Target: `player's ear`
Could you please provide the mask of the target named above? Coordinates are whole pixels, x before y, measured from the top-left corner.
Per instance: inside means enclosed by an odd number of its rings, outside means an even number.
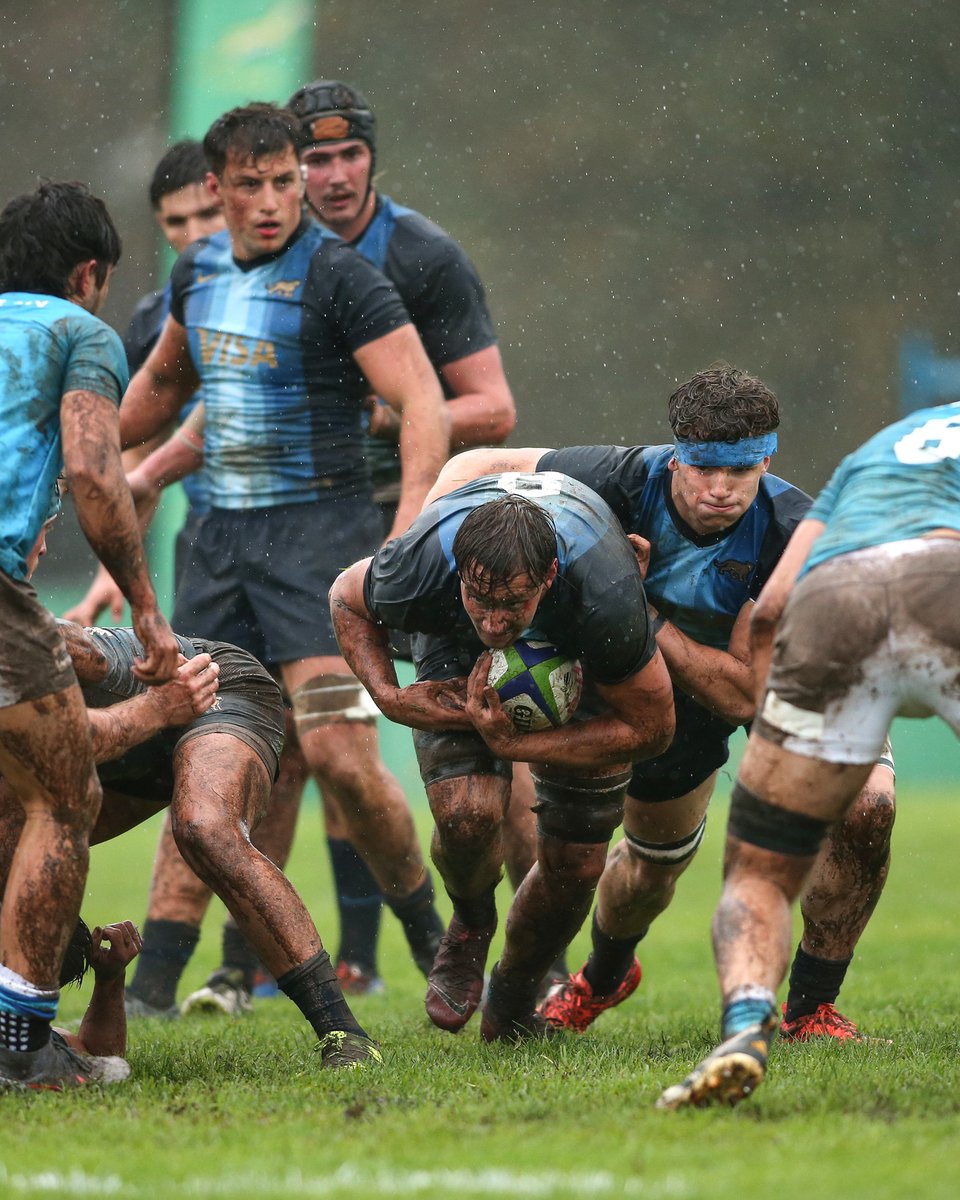
[[[223,201],[223,197],[220,178],[212,171],[208,171],[205,177],[205,182],[207,189],[215,199],[221,202]]]
[[[551,586],[558,572],[558,561],[555,557],[544,581],[548,588]]]

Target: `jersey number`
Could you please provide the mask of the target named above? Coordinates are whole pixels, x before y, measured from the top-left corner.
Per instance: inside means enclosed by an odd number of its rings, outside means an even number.
[[[956,418],[934,418],[906,434],[894,444],[894,452],[898,461],[907,465],[924,465],[947,459],[957,459],[960,455],[960,421]]]

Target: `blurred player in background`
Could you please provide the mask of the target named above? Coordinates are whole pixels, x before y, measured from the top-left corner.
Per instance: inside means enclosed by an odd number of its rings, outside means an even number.
[[[495,470],[560,470],[588,485],[608,501],[627,533],[643,538],[645,588],[655,619],[657,641],[673,677],[677,730],[669,751],[635,764],[625,806],[624,837],[613,849],[599,887],[592,929],[592,952],[582,969],[552,991],[539,1010],[555,1025],[582,1032],[604,1011],[627,1000],[641,980],[635,947],[671,901],[677,881],[690,864],[703,838],[707,809],[719,769],[727,761],[729,735],[754,717],[756,677],[746,633],[754,602],[811,502],[801,490],[767,472],[780,419],[777,398],[761,380],[726,366],[698,373],[676,390],[668,404],[674,444],[630,448],[606,446],[471,452],[449,462],[437,486],[456,484]],[[894,809],[893,758],[883,753],[858,802],[834,833],[803,898],[804,932],[792,969],[783,1036],[801,1040],[820,1035],[846,1040],[859,1037],[855,1025],[834,1008],[858,939],[879,899],[887,874]]]
[[[117,407],[128,376],[119,337],[95,316],[107,294],[111,273],[120,256],[120,242],[105,206],[78,183],[47,183],[8,202],[0,216],[0,446],[7,467],[0,485],[0,611],[0,768],[11,789],[6,803],[23,817],[0,914],[0,1087],[77,1086],[96,1078],[107,1083],[126,1076],[109,1058],[78,1064],[67,1048],[50,1040],[51,1021],[57,1011],[59,973],[66,945],[75,926],[88,867],[89,835],[101,801],[84,705],[70,661],[52,616],[41,607],[29,582],[27,560],[48,518],[58,475],[64,466],[83,532],[128,597],[144,654],[134,668],[140,681],[153,684],[172,678],[177,665],[177,644],[157,604],[120,458]]]
[[[779,1022],[774,995],[788,967],[792,904],[802,890],[831,827],[837,827],[851,810],[884,744],[892,718],[940,715],[960,737],[957,679],[960,668],[960,619],[955,601],[960,568],[960,403],[919,411],[880,432],[842,462],[800,526],[758,602],[751,628],[751,642],[763,693],[733,791],[727,834],[724,889],[713,922],[714,949],[722,998],[722,1043],[681,1083],[665,1090],[658,1105],[668,1109],[714,1103],[735,1104],[753,1091],[764,1078],[770,1044]]]
[[[675,726],[669,676],[650,629],[640,573],[633,550],[606,504],[590,490],[556,472],[534,476],[486,477],[433,501],[404,535],[341,574],[330,593],[335,627],[345,657],[387,717],[414,728],[418,760],[436,826],[432,853],[455,909],[429,977],[425,1008],[433,1023],[453,1033],[464,1026],[480,1003],[486,958],[497,923],[495,888],[502,875],[504,818],[511,802],[511,763],[535,762],[537,859],[517,891],[507,917],[504,953],[492,971],[480,1029],[484,1040],[517,1039],[548,1033],[547,1024],[533,1011],[545,972],[585,918],[606,857],[606,845],[623,816],[623,797],[633,761],[665,749]],[[543,732],[518,733],[487,679],[491,648],[508,646],[522,634],[558,646],[563,654],[580,659],[596,704],[582,703],[571,724]],[[427,635],[413,640],[418,682],[401,688],[388,650],[388,629]]]

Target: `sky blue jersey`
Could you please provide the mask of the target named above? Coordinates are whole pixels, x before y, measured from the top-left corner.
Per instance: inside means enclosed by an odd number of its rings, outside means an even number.
[[[843,460],[807,515],[825,523],[827,528],[815,542],[802,573],[834,556],[895,541],[916,538],[941,527],[960,531],[960,402],[916,411],[902,420],[882,430]]]
[[[40,294],[9,292],[0,294],[0,463],[0,568],[13,578],[25,579],[26,559],[50,510],[54,485],[63,467],[60,410],[63,395],[76,389],[96,393],[118,405],[129,378],[120,337],[105,323],[71,301]]]

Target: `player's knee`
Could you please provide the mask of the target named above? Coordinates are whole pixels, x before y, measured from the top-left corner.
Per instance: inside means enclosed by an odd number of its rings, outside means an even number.
[[[841,821],[836,823],[831,832],[831,842],[841,853],[855,857],[859,862],[874,870],[880,869],[886,862],[889,855],[895,816],[895,802],[892,790],[871,788],[869,785],[862,790],[854,804]]]
[[[175,813],[173,819],[173,834],[178,848],[184,859],[201,877],[206,878],[210,868],[217,869],[250,844],[249,837],[239,822],[227,822],[211,808],[202,806],[193,806]]]
[[[430,803],[439,837],[445,850],[452,853],[464,853],[475,847],[488,844],[502,831],[504,808],[502,799],[492,791],[465,788],[461,786],[446,788],[441,784],[431,788]]]
[[[729,837],[771,852],[792,857],[813,857],[818,853],[827,833],[829,822],[788,810],[772,804],[753,793],[738,780],[733,789],[728,827]],[[728,858],[725,869],[730,870],[733,864]]]

